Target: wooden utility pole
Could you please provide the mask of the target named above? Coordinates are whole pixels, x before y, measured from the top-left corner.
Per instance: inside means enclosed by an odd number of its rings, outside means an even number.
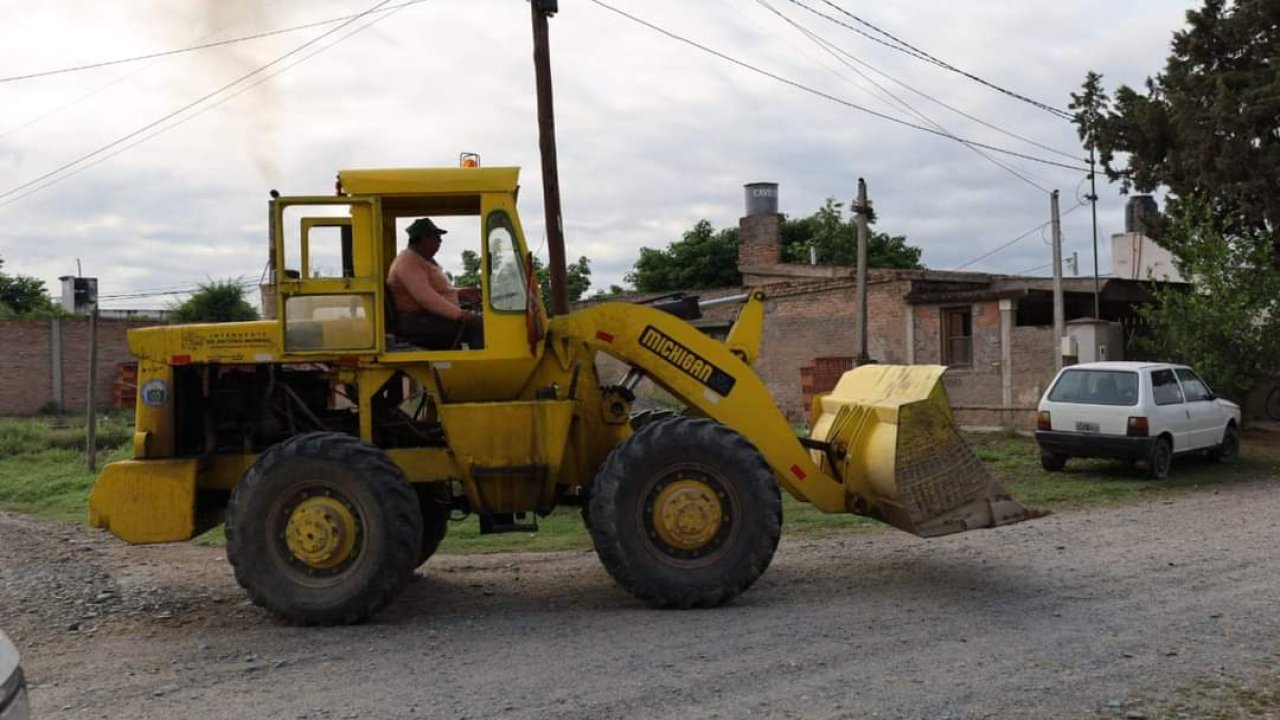
[[[1065,334],[1065,316],[1062,281],[1061,232],[1059,210],[1059,192],[1055,189],[1051,194],[1052,251],[1053,257],[1053,310],[1054,332],[1053,349],[1055,370],[1060,370],[1062,366],[1062,339]]]
[[[86,428],[86,466],[88,471],[93,472],[96,468],[96,405],[95,401],[96,389],[97,344],[97,331],[98,309],[95,302],[89,318],[89,351],[87,389]]]
[[[1089,159],[1090,169],[1089,173],[1090,187],[1090,194],[1087,198],[1091,201],[1092,211],[1093,266],[1094,276],[1094,319],[1101,319],[1100,312],[1100,286],[1098,264],[1098,240],[1097,207],[1095,152],[1091,141]]]
[[[560,195],[559,191],[548,30],[548,17],[556,13],[558,4],[556,0],[531,0],[536,88],[546,227],[552,304],[551,315],[568,314],[567,278]]]
[[[858,197],[854,210],[857,221],[858,234],[856,280],[858,301],[857,326],[858,349],[856,363],[862,365],[870,361],[868,349],[868,311],[867,306],[868,298],[867,283],[868,229],[870,210],[867,198],[867,188],[864,178],[858,178]]]

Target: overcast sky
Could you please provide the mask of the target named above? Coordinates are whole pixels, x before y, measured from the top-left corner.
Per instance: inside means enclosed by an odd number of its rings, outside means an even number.
[[[162,307],[182,296],[115,297],[132,293],[189,288],[212,278],[258,279],[265,261],[266,201],[271,187],[285,194],[329,194],[337,169],[456,165],[459,151],[479,152],[485,165],[523,166],[520,209],[532,248],[544,239],[528,3],[521,0],[424,0],[401,9],[368,16],[249,79],[271,78],[228,99],[243,83],[135,136],[126,137],[338,26],[330,24],[222,47],[87,71],[0,83],[0,252],[5,272],[36,275],[58,295],[57,277],[77,270],[99,278],[103,307]],[[807,216],[831,196],[848,203],[859,176],[867,178],[880,230],[908,236],[930,268],[954,269],[1049,219],[1048,189],[1061,189],[1064,214],[1087,192],[1083,173],[985,151],[1025,177],[1021,179],[957,142],[899,125],[773,80],[657,33],[588,0],[562,0],[550,31],[567,254],[591,257],[595,288],[621,282],[642,246],[663,247],[703,217],[718,227],[734,226],[743,212],[743,183],[778,181],[782,213]],[[1042,102],[1064,109],[1089,69],[1104,73],[1108,87],[1139,83],[1159,70],[1193,0],[965,1],[768,0],[772,7],[866,65],[851,64],[957,136],[1070,165],[1077,162],[975,123],[921,96],[917,90],[1009,132],[1083,158],[1072,124],[948,71],[883,46],[799,7],[801,2],[859,28],[837,5],[947,63]],[[0,0],[0,78],[187,47],[361,13],[377,0]],[[919,124],[924,123],[756,0],[608,0],[608,4],[752,65],[834,97]],[[969,267],[983,271],[1048,273],[1047,229]],[[1124,197],[1105,183],[1099,186],[1100,266],[1109,271],[1109,235],[1122,229]],[[1065,256],[1080,252],[1082,272],[1091,272],[1091,213],[1082,206],[1064,217]],[[40,191],[29,192],[67,173],[41,178],[79,157],[119,141],[88,161],[119,153]],[[440,254],[447,266],[478,240],[454,233]],[[376,18],[381,20],[301,62],[297,61]]]

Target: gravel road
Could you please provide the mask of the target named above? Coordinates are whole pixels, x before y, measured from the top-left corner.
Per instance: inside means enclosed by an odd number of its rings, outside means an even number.
[[[1280,479],[1197,491],[1150,503],[1059,514],[1015,526],[926,541],[892,531],[783,542],[771,568],[756,586],[727,607],[704,611],[652,611],[617,589],[590,552],[435,557],[396,603],[371,624],[351,628],[305,629],[278,626],[243,599],[220,550],[190,545],[129,547],[101,534],[0,514],[0,625],[17,639],[32,684],[32,703],[39,718],[931,718],[1199,718],[1227,702],[1216,689],[1225,681],[1245,694],[1275,682],[1280,639]]]

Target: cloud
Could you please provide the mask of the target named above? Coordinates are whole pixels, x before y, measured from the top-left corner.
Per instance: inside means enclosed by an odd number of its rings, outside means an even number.
[[[6,271],[36,274],[50,283],[80,262],[107,295],[196,284],[210,278],[259,275],[264,261],[267,189],[293,194],[328,194],[339,168],[454,165],[461,150],[481,152],[485,164],[523,166],[520,207],[530,244],[537,249],[544,235],[528,5],[490,0],[433,0],[406,8],[259,86],[93,168],[0,210],[0,252]],[[743,210],[742,184],[759,180],[779,181],[783,212],[809,215],[829,196],[848,202],[859,176],[867,178],[883,230],[907,235],[934,268],[956,266],[1048,219],[1048,197],[956,143],[895,125],[766,78],[643,28],[589,2],[565,3],[550,24],[567,255],[592,257],[596,288],[620,282],[642,246],[663,247],[700,219],[732,227]],[[857,12],[964,69],[1061,107],[1090,68],[1106,73],[1109,83],[1136,83],[1159,70],[1190,0],[1088,1],[1083,4],[906,1]],[[319,35],[316,29],[141,64],[0,85],[0,194],[142,126]],[[110,4],[65,0],[33,6],[0,27],[0,67],[14,73],[102,60],[351,14],[371,5],[349,1]],[[888,112],[894,102],[756,3],[617,1],[620,7],[748,62],[852,102]],[[1047,145],[1082,155],[1071,124],[791,8],[790,15],[862,60],[929,95]],[[1041,156],[1048,153],[972,123],[871,72],[880,83],[959,135]],[[974,267],[1011,273],[1047,262],[1047,250],[1036,234]],[[1009,158],[1018,171],[1062,192],[1065,212],[1079,195],[1079,173]],[[1093,252],[1089,211],[1081,208],[1063,219],[1068,252]],[[1106,240],[1122,219],[1123,199],[1104,184],[1098,209],[1104,272]],[[18,131],[8,131],[53,110],[53,114]]]

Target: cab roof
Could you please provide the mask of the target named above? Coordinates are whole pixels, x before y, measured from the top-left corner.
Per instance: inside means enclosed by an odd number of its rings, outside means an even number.
[[[343,190],[350,195],[377,195],[381,196],[480,193],[514,193],[518,185],[519,167],[492,167],[488,168],[428,168],[360,169],[344,170],[339,172],[339,181]]]

